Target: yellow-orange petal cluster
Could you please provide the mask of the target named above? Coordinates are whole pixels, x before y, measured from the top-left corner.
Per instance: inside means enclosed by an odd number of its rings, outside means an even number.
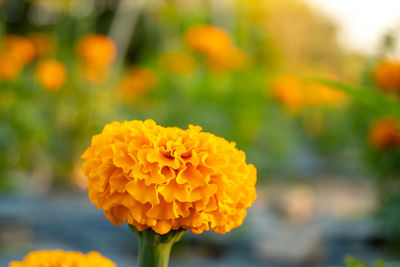
[[[283,75],[274,80],[271,85],[271,95],[275,98],[291,113],[297,113],[305,108],[316,107],[321,107],[328,106],[333,107],[338,106],[344,102],[346,98],[346,94],[341,91],[316,82],[306,83],[296,76],[290,75]]]
[[[400,62],[392,60],[384,60],[377,65],[373,73],[373,78],[377,86],[383,91],[389,93],[393,93],[400,94]]]
[[[187,45],[194,51],[206,56],[208,66],[211,70],[218,71],[229,69],[238,70],[242,68],[247,61],[247,56],[245,52],[235,47],[228,33],[223,29],[214,26],[199,24],[201,25],[195,25],[189,28],[185,34],[185,40]]]
[[[169,52],[162,55],[160,59],[160,64],[162,68],[171,73],[176,74],[183,76],[187,76],[193,73],[196,68],[196,62],[193,57],[189,55],[179,51],[175,51],[173,52]]]
[[[95,83],[99,83],[104,81],[108,75],[108,69],[110,65],[115,58],[117,53],[116,45],[111,39],[106,36],[97,34],[91,34],[83,37],[79,40],[77,46],[77,50],[86,78],[90,81]]]
[[[125,75],[122,79],[119,86],[120,90],[121,99],[126,103],[131,103],[135,101],[135,100],[146,92],[154,88],[157,82],[157,78],[155,74],[152,70],[146,68],[140,67],[142,68],[132,68],[128,70]]]
[[[392,117],[383,117],[385,118],[380,118],[372,122],[370,126],[369,133],[369,141],[373,147],[379,150],[391,149],[396,148],[400,148],[400,120]]]
[[[254,166],[246,163],[245,153],[237,149],[234,143],[206,132],[202,132],[200,127],[191,125],[185,130],[175,127],[164,127],[157,125],[153,120],[113,122],[105,126],[102,133],[93,137],[91,145],[81,157],[85,159],[83,170],[88,179],[87,184],[90,199],[99,209],[103,209],[107,218],[115,225],[126,223],[132,224],[142,231],[150,227],[159,234],[165,234],[171,230],[186,229],[197,234],[209,229],[222,234],[241,225],[246,215],[246,208],[252,204],[256,197],[256,170]]]
[[[21,261],[16,261],[10,262],[9,267],[117,267],[114,263],[97,252],[90,252],[86,254],[79,252],[65,252],[61,250],[55,250],[53,251],[35,251],[30,253]]]
[[[50,60],[45,60],[39,63],[36,69],[36,78],[41,85],[48,91],[55,91],[60,89],[64,84],[66,80],[66,70],[64,66],[60,61],[49,59]]]
[[[13,57],[6,54],[0,54],[0,80],[10,80],[18,76],[21,72],[23,68],[19,63],[15,62],[14,58]]]

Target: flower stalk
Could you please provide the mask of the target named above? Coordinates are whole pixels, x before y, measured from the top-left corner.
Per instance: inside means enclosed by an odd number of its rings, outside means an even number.
[[[129,225],[131,232],[138,238],[139,244],[138,267],[167,267],[168,265],[171,250],[173,245],[177,242],[182,238],[186,231],[187,230],[172,230],[167,233],[163,235],[158,234],[150,228],[143,231],[139,231],[135,226]]]

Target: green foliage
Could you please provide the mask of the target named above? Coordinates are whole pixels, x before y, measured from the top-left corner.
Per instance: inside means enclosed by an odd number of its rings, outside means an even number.
[[[349,256],[345,258],[345,263],[347,267],[385,267],[386,265],[384,261],[383,260],[379,260],[374,263],[370,265],[364,263],[360,260],[350,256]]]

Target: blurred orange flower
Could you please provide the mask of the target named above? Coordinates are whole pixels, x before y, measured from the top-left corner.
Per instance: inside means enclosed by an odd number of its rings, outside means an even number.
[[[22,66],[31,62],[35,57],[35,49],[33,43],[28,38],[20,36],[14,35],[6,35],[3,40],[3,49],[2,53],[12,58],[16,62],[14,63]]]
[[[316,107],[336,107],[344,103],[346,96],[344,92],[327,86],[317,82],[306,83],[296,76],[290,75],[285,75],[279,77],[272,82],[271,91],[272,89],[272,96],[276,98],[290,113],[297,113],[305,108]]]
[[[38,33],[33,33],[31,34],[30,34],[28,38],[29,38],[34,46],[36,55],[38,57],[42,57],[51,54],[55,48],[55,44],[54,40],[47,35],[46,34]]]
[[[400,62],[396,61],[384,60],[377,65],[374,71],[373,76],[374,80],[376,84],[382,91],[390,93],[400,93]]]
[[[206,55],[212,57],[218,57],[222,55],[220,54],[225,54],[227,50],[229,50],[233,47],[229,34],[224,30],[220,28],[214,26],[206,25],[194,25],[187,30],[185,37],[186,42],[191,49],[195,51]]]
[[[131,103],[135,101],[141,95],[155,87],[157,80],[155,73],[151,70],[146,68],[132,68],[127,71],[125,75],[122,79],[119,86],[120,88],[120,92],[122,100],[126,103]]]
[[[0,80],[10,80],[18,76],[22,70],[23,66],[16,62],[15,61],[13,57],[4,53],[0,55]]]
[[[247,60],[247,56],[244,51],[238,49],[234,46],[228,33],[224,30],[215,26],[205,25],[194,25],[188,29],[185,35],[185,40],[188,46],[194,51],[206,56],[208,67],[214,71],[222,71],[228,69],[238,70],[242,68]]]
[[[313,82],[306,85],[307,102],[308,106],[320,107],[325,106],[339,106],[345,101],[346,97],[346,93],[342,91],[332,88],[317,82]]]
[[[115,43],[109,38],[107,36],[95,34],[91,34],[83,37],[78,41],[77,47],[77,51],[82,64],[83,69],[87,79],[92,82],[97,83],[103,82],[108,75],[108,70],[109,66],[115,58],[117,51]]]
[[[25,65],[29,63],[34,59],[35,55],[35,50],[33,45],[31,41],[27,38],[15,35],[7,35],[2,39],[3,45],[2,49],[0,53],[0,79],[9,80],[14,78],[20,74]]]
[[[160,64],[162,68],[171,73],[177,74],[183,76],[187,76],[193,73],[196,68],[196,62],[193,57],[189,56],[183,52],[175,51],[173,52],[169,52],[162,55],[160,59]]]
[[[284,75],[286,76],[281,76],[274,80],[271,87],[272,91],[272,96],[276,98],[284,107],[286,107],[289,112],[294,113],[299,112],[304,105],[305,101],[304,88],[301,80],[295,76],[289,75]]]
[[[61,88],[64,84],[66,80],[66,70],[63,64],[57,60],[49,59],[50,60],[45,60],[39,63],[36,69],[36,78],[41,85],[48,91],[55,91]]]
[[[18,262],[16,261],[10,262],[9,267],[75,267],[117,267],[114,263],[108,259],[104,257],[99,253],[94,251],[84,254],[80,252],[65,252],[61,250],[55,250],[53,251],[35,251],[28,254],[22,261]]]
[[[383,117],[385,118],[380,118],[372,122],[370,126],[369,133],[369,138],[371,145],[377,149],[381,150],[395,148],[400,148],[400,120],[395,118],[389,117]]]
[[[247,164],[245,153],[236,148],[236,144],[206,132],[202,132],[201,127],[191,125],[185,130],[175,127],[164,127],[157,125],[153,120],[137,121],[113,122],[105,126],[102,133],[93,137],[91,145],[81,157],[85,159],[83,170],[88,179],[87,185],[90,199],[99,209],[105,210],[105,216],[115,225],[126,223],[134,225],[140,232],[150,227],[159,234],[166,234],[171,230],[188,229],[193,233],[198,234],[210,229],[221,234],[241,225],[246,215],[246,208],[251,206],[256,197],[256,168],[251,164]]]
[[[83,64],[90,66],[103,67],[107,66],[115,59],[116,55],[116,47],[114,43],[111,39],[103,35],[91,34],[83,37],[78,41],[77,49],[81,60],[82,60]]]

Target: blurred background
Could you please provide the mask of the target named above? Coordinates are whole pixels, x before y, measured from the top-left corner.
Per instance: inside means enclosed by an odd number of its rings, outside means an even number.
[[[41,249],[61,249],[87,252],[95,249],[123,267],[136,262],[137,242],[125,226],[115,227],[88,201],[80,156],[90,144],[91,136],[100,132],[105,124],[114,121],[153,118],[159,125],[184,127],[194,124],[236,143],[247,154],[247,161],[256,165],[258,172],[258,196],[243,226],[225,235],[210,233],[197,236],[188,233],[174,249],[171,266],[354,266],[365,266],[348,255],[357,258],[368,266],[382,258],[391,266],[400,263],[400,90],[400,52],[397,40],[400,34],[400,2],[393,0],[371,1],[269,0],[0,0],[0,266],[7,266],[9,261],[21,259],[29,251]]]

